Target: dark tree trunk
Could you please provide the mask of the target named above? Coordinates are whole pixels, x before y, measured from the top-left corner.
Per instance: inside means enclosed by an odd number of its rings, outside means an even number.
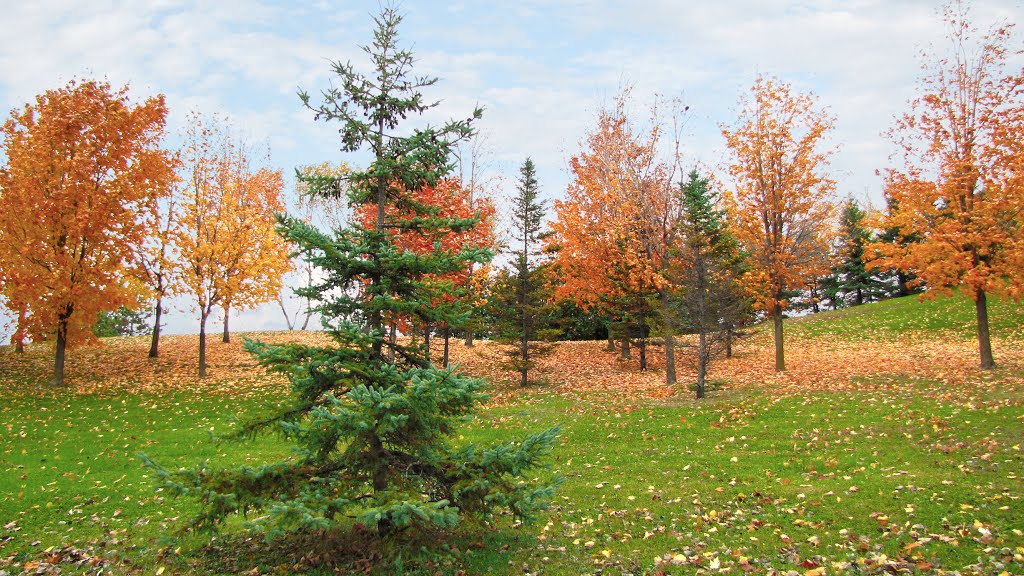
[[[397,329],[396,322],[392,321],[389,325],[389,341],[388,362],[393,365],[395,364],[395,349],[397,342]]]
[[[206,355],[206,325],[209,313],[209,312],[201,313],[199,341],[199,377],[203,378],[207,376]]]
[[[616,348],[615,344],[615,340],[610,327],[609,326],[608,333],[606,351],[611,352],[615,352]]]
[[[641,371],[647,370],[647,338],[641,338],[638,343],[639,350],[640,354],[639,365]]]
[[[23,305],[19,307],[19,314],[16,332],[12,336],[12,343],[14,344],[16,353],[20,354],[24,354],[25,329],[25,325],[27,313],[27,307]]]
[[[730,322],[726,327],[725,334],[725,357],[730,359],[733,355],[733,351],[732,349],[734,326]]]
[[[465,340],[464,343],[466,347],[474,347],[474,331],[470,328],[466,328]]]
[[[774,331],[775,357],[775,367],[776,371],[785,371],[784,347],[783,340],[783,318],[781,310],[776,310],[773,315]]]
[[[623,359],[632,359],[631,348],[631,341],[628,335],[621,339],[621,348],[620,357]]]
[[[157,358],[159,354],[159,344],[161,324],[162,308],[162,296],[156,303],[154,313],[154,319],[155,317],[151,340],[151,344],[148,355],[151,358]]]
[[[372,483],[373,489],[375,494],[384,492],[388,489],[387,466],[385,450],[381,440],[375,433],[371,433],[369,437],[369,442],[370,456],[373,462]],[[386,516],[378,520],[377,528],[379,536],[386,536],[393,530],[394,524],[390,517]]]
[[[696,396],[700,400],[705,397],[706,376],[707,366],[709,358],[707,351],[706,333],[702,329],[699,335],[698,362],[697,371]]]
[[[528,386],[529,356],[529,351],[527,333],[524,327],[520,342],[520,356],[522,364],[520,369],[521,377],[520,385],[524,388]]]
[[[989,326],[987,310],[987,298],[986,293],[979,288],[976,292],[976,301],[977,331],[979,344],[980,360],[980,368],[986,370],[995,368],[995,364],[991,346]]]
[[[223,343],[230,343],[229,323],[230,311],[230,304],[226,304],[224,307],[223,337]]]
[[[430,352],[431,344],[431,329],[429,323],[424,329],[425,353],[425,360],[429,365],[431,356]]]
[[[665,347],[666,365],[665,369],[666,385],[673,385],[677,383],[677,378],[674,351],[675,353],[674,338],[674,322],[668,304],[668,297],[666,292],[662,290],[660,297],[664,319],[665,341]]]
[[[450,337],[450,329],[447,325],[443,330],[443,355],[442,364],[444,368],[449,368]]]
[[[56,338],[56,346],[54,368],[54,374],[52,384],[56,387],[62,387],[64,384],[65,360],[66,353],[67,331],[68,318],[70,317],[70,306],[69,305],[64,313],[59,316]]]

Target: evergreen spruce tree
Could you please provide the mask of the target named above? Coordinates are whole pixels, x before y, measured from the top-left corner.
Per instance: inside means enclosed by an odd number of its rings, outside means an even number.
[[[739,283],[739,279],[744,271],[744,256],[737,241],[729,232],[724,211],[717,208],[717,195],[711,188],[707,179],[702,177],[695,170],[690,172],[686,184],[680,183],[681,211],[676,230],[680,237],[674,269],[675,280],[682,290],[680,305],[685,327],[697,335],[697,344],[692,355],[697,371],[696,398],[705,397],[707,369],[712,360],[729,348],[736,328],[751,314],[752,308]]]
[[[272,535],[285,531],[343,528],[356,522],[375,527],[382,535],[404,527],[424,525],[450,528],[465,514],[485,516],[504,508],[528,519],[553,494],[553,485],[521,480],[521,475],[538,467],[556,439],[555,429],[489,448],[474,445],[454,446],[449,437],[483,398],[482,382],[429,363],[422,341],[390,340],[384,319],[409,316],[418,325],[457,324],[461,313],[456,306],[431,307],[452,285],[435,280],[446,273],[490,260],[490,253],[481,250],[443,251],[421,254],[400,250],[392,241],[396,231],[418,230],[433,235],[474,226],[478,219],[439,219],[436,208],[413,201],[411,191],[433,185],[450,170],[449,154],[454,142],[471,134],[470,120],[450,122],[440,128],[397,130],[403,121],[430,108],[419,91],[436,80],[411,76],[413,55],[397,45],[397,27],[402,18],[390,7],[377,16],[373,44],[364,48],[373,61],[374,73],[360,76],[351,64],[334,63],[339,85],[323,92],[323,103],[313,106],[307,93],[299,94],[318,119],[339,122],[343,152],[368,148],[374,159],[365,171],[350,174],[346,187],[326,176],[308,180],[312,194],[334,194],[347,189],[352,208],[370,204],[377,212],[374,226],[350,225],[327,235],[293,217],[281,217],[281,231],[320,272],[321,282],[296,292],[313,300],[334,343],[323,348],[296,344],[273,346],[249,341],[245,346],[264,366],[289,378],[293,392],[291,403],[274,416],[243,425],[240,436],[250,437],[261,432],[278,432],[298,446],[294,457],[257,467],[215,470],[205,466],[169,473],[154,465],[172,492],[195,496],[203,507],[193,526],[214,528],[231,515],[258,512],[257,525]]]
[[[864,257],[865,246],[871,241],[871,232],[865,228],[864,221],[866,214],[854,199],[850,198],[845,202],[841,215],[841,226],[840,239],[842,243],[838,248],[838,262],[832,269],[831,274],[820,281],[823,297],[832,303],[833,308],[839,308],[851,305],[858,305],[877,300],[885,294],[886,286],[882,279],[867,269]]]
[[[520,374],[520,385],[525,388],[529,383],[529,371],[536,366],[535,358],[550,351],[550,347],[542,343],[558,336],[558,330],[549,321],[555,310],[549,304],[547,269],[540,260],[541,256],[542,225],[545,203],[538,198],[539,192],[535,166],[531,158],[527,158],[520,169],[516,196],[513,200],[511,210],[513,234],[511,269],[506,273],[499,275],[494,291],[495,310],[498,321],[499,341],[515,344],[516,348],[510,355],[511,364]]]

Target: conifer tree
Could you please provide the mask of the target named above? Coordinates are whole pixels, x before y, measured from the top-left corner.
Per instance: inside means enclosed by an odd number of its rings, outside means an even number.
[[[540,259],[542,252],[540,243],[543,237],[542,230],[545,202],[539,199],[539,186],[536,176],[536,169],[532,159],[527,158],[520,169],[520,175],[511,208],[513,245],[511,253],[513,257],[509,271],[499,277],[494,290],[500,340],[516,344],[516,348],[511,354],[511,364],[520,374],[520,385],[525,388],[529,383],[529,372],[535,365],[535,357],[551,350],[540,342],[553,339],[559,333],[547,320],[553,314],[548,302],[546,269]]]
[[[744,256],[737,241],[728,230],[725,211],[717,207],[718,195],[696,170],[690,172],[686,183],[680,183],[680,214],[676,226],[679,237],[673,268],[674,281],[682,290],[681,304],[684,327],[697,335],[697,343],[692,356],[697,369],[696,398],[705,397],[705,383],[708,365],[729,346],[735,328],[752,311],[751,304],[744,294],[740,279],[744,272]]]
[[[458,323],[456,306],[431,306],[452,285],[437,278],[491,258],[485,249],[437,250],[427,253],[399,249],[393,241],[399,231],[420,230],[431,235],[472,228],[479,218],[441,218],[437,208],[413,200],[414,190],[435,185],[450,170],[449,155],[453,142],[472,134],[471,120],[452,121],[439,128],[409,129],[403,121],[430,109],[420,91],[436,80],[412,76],[413,55],[397,45],[400,16],[392,7],[377,15],[373,43],[365,48],[376,70],[369,76],[360,75],[351,64],[334,63],[337,86],[323,91],[323,103],[314,106],[306,92],[299,95],[320,120],[338,122],[344,152],[368,148],[373,158],[366,170],[349,174],[346,187],[322,176],[309,181],[311,193],[335,194],[346,189],[353,211],[370,204],[377,212],[372,227],[353,223],[328,235],[293,217],[280,217],[281,231],[321,273],[322,281],[298,292],[312,299],[334,344],[320,347],[293,344],[274,346],[247,341],[246,348],[265,366],[290,378],[293,401],[277,415],[242,426],[241,436],[274,430],[298,445],[297,456],[260,467],[216,471],[206,467],[164,475],[167,487],[196,496],[203,508],[194,525],[212,528],[230,516],[259,510],[257,525],[270,532],[343,528],[353,522],[376,527],[380,535],[415,526],[451,527],[465,514],[485,516],[506,507],[518,516],[529,518],[553,492],[553,485],[521,480],[521,475],[537,467],[556,439],[556,429],[492,447],[454,446],[449,437],[484,397],[481,381],[430,364],[422,343],[388,339],[384,319],[396,315],[413,316],[424,324]],[[395,352],[394,362],[388,361],[388,348]]]
[[[840,243],[836,248],[837,263],[832,267],[831,274],[822,281],[822,292],[825,299],[830,301],[835,309],[851,305],[859,305],[877,300],[886,293],[884,282],[874,273],[867,269],[864,256],[865,246],[872,241],[872,233],[863,225],[867,215],[854,199],[850,198],[843,205],[840,217]]]

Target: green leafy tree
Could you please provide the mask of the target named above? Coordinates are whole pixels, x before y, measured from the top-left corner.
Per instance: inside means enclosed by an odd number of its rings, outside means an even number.
[[[701,178],[696,170],[689,172],[687,183],[680,183],[681,208],[676,227],[679,238],[672,271],[676,285],[680,287],[682,294],[679,302],[684,327],[698,336],[691,356],[696,366],[696,398],[705,397],[707,369],[713,360],[727,351],[736,327],[742,324],[752,311],[751,303],[744,295],[740,280],[744,272],[744,258],[738,242],[728,231],[725,211],[718,208],[718,194],[711,188],[707,179]]]
[[[517,344],[510,356],[511,364],[520,374],[520,385],[525,388],[529,383],[529,372],[535,365],[535,358],[551,350],[542,343],[556,338],[559,331],[548,321],[554,310],[548,303],[550,294],[547,270],[541,259],[543,254],[541,243],[545,202],[539,199],[539,186],[533,161],[528,157],[520,169],[520,175],[517,185],[517,195],[513,198],[511,210],[512,230],[512,261],[508,272],[499,276],[494,289],[500,341]]]
[[[422,324],[457,323],[458,310],[431,306],[453,285],[438,278],[491,258],[487,250],[417,252],[400,249],[393,240],[400,231],[419,230],[432,235],[474,227],[479,218],[439,218],[437,208],[414,201],[412,192],[424,186],[433,186],[450,170],[449,155],[453,142],[471,134],[470,120],[452,121],[439,128],[398,129],[409,116],[418,116],[434,105],[425,103],[420,91],[436,80],[412,76],[413,54],[397,46],[400,15],[390,7],[377,16],[373,43],[366,47],[375,71],[364,77],[350,64],[334,63],[337,85],[323,92],[323,103],[313,106],[307,93],[299,95],[320,120],[339,122],[343,152],[368,148],[373,160],[364,171],[351,173],[344,188],[322,177],[310,182],[311,193],[346,191],[353,210],[372,205],[377,215],[372,227],[353,223],[328,235],[293,217],[281,217],[281,231],[321,273],[323,280],[298,292],[313,299],[334,345],[318,347],[295,344],[274,346],[248,341],[245,347],[265,366],[290,378],[293,401],[275,416],[244,425],[242,436],[271,429],[297,444],[297,456],[256,468],[214,470],[205,466],[163,475],[169,488],[198,497],[202,507],[195,526],[212,527],[237,514],[259,511],[257,524],[271,533],[341,528],[354,521],[376,528],[381,536],[407,526],[451,527],[466,513],[485,517],[504,507],[527,519],[553,494],[554,486],[522,479],[522,475],[538,467],[557,437],[555,429],[491,447],[453,445],[451,435],[484,397],[481,381],[430,364],[422,344],[388,340],[383,319],[394,314],[416,317]],[[387,347],[395,350],[395,362],[388,361]]]

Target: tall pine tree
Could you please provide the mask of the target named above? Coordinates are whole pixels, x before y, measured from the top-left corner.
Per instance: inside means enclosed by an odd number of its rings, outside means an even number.
[[[397,130],[408,117],[420,115],[434,105],[425,103],[420,91],[437,80],[411,76],[413,54],[397,46],[400,15],[388,7],[377,17],[373,43],[365,48],[375,68],[370,76],[359,75],[351,64],[334,63],[339,85],[323,92],[323,103],[313,106],[307,93],[299,94],[318,119],[339,122],[343,152],[368,148],[374,159],[365,171],[349,174],[347,188],[323,176],[308,180],[312,193],[334,194],[346,188],[353,210],[370,204],[377,214],[372,226],[351,225],[328,235],[292,217],[281,217],[281,231],[321,273],[322,281],[298,292],[313,300],[335,345],[320,347],[291,344],[277,347],[248,341],[245,348],[258,356],[261,364],[290,378],[293,401],[275,416],[244,425],[241,436],[276,430],[297,445],[297,456],[259,467],[215,470],[206,467],[161,474],[169,488],[198,497],[203,509],[195,521],[198,527],[215,527],[231,515],[260,511],[258,525],[271,532],[342,527],[354,521],[376,528],[381,535],[413,525],[453,526],[464,513],[486,516],[502,507],[528,518],[553,492],[551,485],[521,480],[521,475],[537,467],[555,442],[555,429],[489,448],[470,445],[455,447],[449,437],[483,398],[482,382],[430,364],[423,343],[389,340],[383,319],[400,315],[415,317],[423,324],[456,324],[461,313],[456,306],[432,307],[452,284],[436,280],[449,272],[465,270],[470,262],[487,262],[491,253],[478,249],[417,252],[399,249],[394,240],[399,231],[419,230],[429,235],[464,230],[476,225],[478,218],[442,218],[437,207],[417,202],[412,193],[423,186],[434,186],[450,171],[449,156],[453,143],[472,134],[471,120],[452,121],[439,128]]]
[[[499,277],[494,290],[495,316],[498,321],[499,340],[517,345],[511,356],[511,364],[520,374],[520,385],[525,388],[529,383],[529,372],[535,365],[535,357],[550,351],[542,342],[553,339],[559,331],[548,321],[554,313],[548,301],[546,270],[541,260],[542,223],[546,203],[539,199],[539,186],[533,161],[528,157],[521,166],[516,195],[512,202],[512,260],[510,270]]]

